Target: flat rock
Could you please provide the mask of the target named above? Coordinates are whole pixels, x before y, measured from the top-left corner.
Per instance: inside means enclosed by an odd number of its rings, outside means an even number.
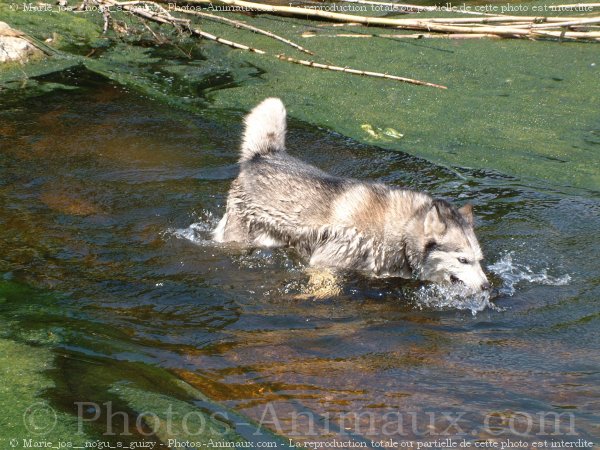
[[[26,62],[30,57],[39,55],[41,52],[27,40],[23,37],[23,33],[10,27],[9,25],[3,22],[0,22],[0,63],[10,62],[13,61]]]

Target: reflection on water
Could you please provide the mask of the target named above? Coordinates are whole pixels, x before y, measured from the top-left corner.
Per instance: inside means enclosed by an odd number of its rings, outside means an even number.
[[[573,413],[577,436],[598,437],[600,390],[600,318],[597,306],[599,290],[597,263],[600,201],[589,193],[578,195],[533,191],[500,174],[459,169],[462,174],[410,157],[363,146],[299,123],[290,123],[290,152],[337,175],[376,179],[475,204],[480,239],[497,293],[465,304],[437,288],[406,280],[375,280],[348,275],[342,296],[321,301],[299,300],[294,296],[308,280],[301,260],[290,250],[242,249],[211,244],[209,234],[223,212],[227,189],[235,176],[241,114],[237,112],[207,112],[206,117],[193,117],[161,107],[102,82],[88,82],[88,86],[67,95],[51,94],[3,108],[0,165],[0,270],[12,279],[63,294],[57,310],[36,319],[41,327],[50,323],[64,350],[73,358],[59,368],[71,391],[101,396],[88,377],[78,377],[78,358],[95,360],[90,375],[120,362],[135,363],[140,374],[154,365],[169,370],[218,401],[259,421],[266,413],[271,429],[300,438],[309,434],[310,417],[316,418],[314,434],[329,439],[349,431],[355,440],[387,437],[410,439],[439,434],[449,426],[441,413],[464,414],[465,439],[518,435],[505,424],[517,411],[531,414],[533,426],[519,438],[537,439],[538,412]],[[391,412],[400,412],[417,425],[382,432]],[[362,413],[350,427],[324,418]],[[484,430],[485,417],[492,417],[496,428]]]

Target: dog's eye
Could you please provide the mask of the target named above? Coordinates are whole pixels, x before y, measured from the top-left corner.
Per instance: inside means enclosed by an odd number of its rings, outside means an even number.
[[[458,261],[462,264],[469,264],[469,262],[466,258],[462,257],[458,257]]]

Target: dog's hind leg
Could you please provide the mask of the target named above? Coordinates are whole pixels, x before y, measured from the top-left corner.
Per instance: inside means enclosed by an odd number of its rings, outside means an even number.
[[[249,241],[249,234],[247,229],[242,221],[235,211],[228,209],[220,221],[216,228],[212,233],[213,239],[217,242],[223,243],[224,242],[239,242],[243,243]]]
[[[227,226],[228,217],[228,213],[225,213],[219,222],[217,226],[212,232],[212,236],[214,241],[219,242],[225,242],[225,230]]]

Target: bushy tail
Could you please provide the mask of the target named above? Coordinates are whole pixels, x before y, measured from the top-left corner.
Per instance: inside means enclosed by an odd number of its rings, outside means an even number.
[[[264,156],[271,153],[285,150],[286,118],[286,111],[284,106],[280,99],[276,98],[267,98],[252,110],[245,118],[245,129],[242,144],[240,161],[244,161],[249,160],[256,156]]]

